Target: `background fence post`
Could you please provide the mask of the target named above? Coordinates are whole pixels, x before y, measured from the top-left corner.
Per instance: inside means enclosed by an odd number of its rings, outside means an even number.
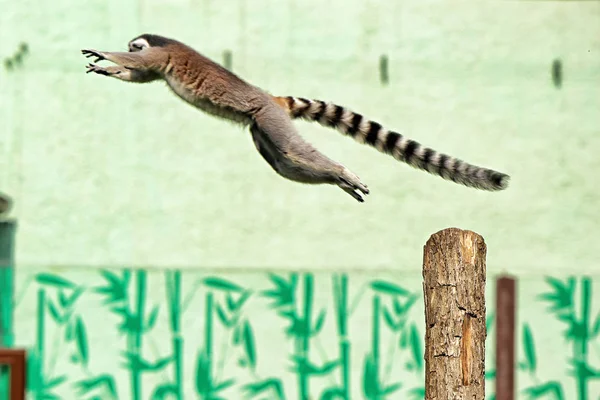
[[[514,400],[515,338],[516,289],[516,280],[510,277],[500,277],[496,282],[496,383],[496,400]]]
[[[425,384],[425,400],[442,399],[485,399],[485,382],[484,378],[485,362],[486,312],[485,306],[486,254],[486,246],[482,237],[471,231],[449,228],[433,234],[424,246],[423,281],[426,326],[425,345]]]

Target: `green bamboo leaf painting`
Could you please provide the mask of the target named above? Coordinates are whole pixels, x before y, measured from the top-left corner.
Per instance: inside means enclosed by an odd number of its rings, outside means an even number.
[[[77,287],[70,296],[67,296],[63,289],[59,293],[59,303],[62,308],[68,308],[72,306],[79,297],[83,294],[85,290],[83,288],[79,287]]]
[[[575,286],[576,282],[574,278],[572,277],[567,278],[565,282],[555,278],[549,276],[545,278],[547,283],[553,287],[557,291],[564,291],[572,294],[575,290]]]
[[[48,273],[38,273],[36,276],[36,280],[39,284],[44,285],[50,286],[58,288],[67,288],[71,289],[77,287],[74,283],[66,279],[59,276]]]
[[[175,385],[168,383],[162,384],[156,387],[151,396],[151,400],[164,400],[165,398],[169,399],[173,398],[177,398],[178,392],[177,388]]]
[[[382,396],[384,397],[391,394],[396,391],[400,389],[403,386],[399,383],[395,383],[395,384],[390,385],[385,388],[380,392],[380,396]]]
[[[155,306],[152,310],[148,318],[148,320],[145,327],[144,332],[147,332],[151,330],[154,326],[156,322],[159,310],[159,306]]]
[[[600,314],[599,312],[596,316],[591,333],[592,338],[597,336],[600,332]]]
[[[406,329],[402,329],[400,333],[399,345],[401,349],[405,349],[408,347],[409,343],[409,335]]]
[[[568,363],[572,368],[566,373],[579,379],[583,379],[598,378],[600,377],[600,372],[593,369],[587,364],[585,362],[576,360],[571,358]]]
[[[544,397],[548,394],[553,394],[556,400],[564,400],[564,396],[562,386],[559,382],[555,381],[551,381],[546,383],[530,387],[523,390],[523,393],[530,399],[536,399]]]
[[[104,305],[118,303],[127,299],[127,294],[130,278],[130,272],[126,270],[123,271],[123,276],[122,278],[111,272],[103,269],[100,273],[106,281],[108,285],[94,288],[94,291],[105,296]]]
[[[305,358],[299,355],[291,355],[292,366],[289,370],[298,374],[305,375],[309,375],[315,372],[318,369],[313,365]]]
[[[347,400],[345,396],[345,393],[343,389],[338,387],[331,387],[333,388],[328,388],[324,390],[319,398],[319,400],[337,400],[335,399]]]
[[[420,400],[425,398],[425,388],[423,387],[417,387],[419,388],[414,388],[409,391],[410,398],[416,400]]]
[[[101,270],[100,273],[105,279],[109,284],[111,286],[117,286],[121,285],[126,282],[123,275],[123,279],[116,274],[108,270]]]
[[[314,330],[313,328],[312,334],[313,336],[318,334],[321,330],[323,326],[326,314],[326,312],[323,308],[319,314],[315,323]]]
[[[255,343],[254,336],[251,327],[247,319],[244,324],[244,331],[243,335],[244,339],[244,346],[246,353],[247,358],[249,365],[252,370],[255,370],[256,366],[256,360]]]
[[[287,281],[283,278],[275,274],[269,273],[271,274],[268,274],[269,279],[278,287],[282,289],[287,288],[291,286],[295,286],[296,285],[292,285],[292,280],[289,282]],[[294,277],[294,274],[292,274],[292,277]]]
[[[230,328],[235,325],[234,321],[228,319],[223,309],[220,304],[217,304],[217,305],[216,309],[218,318],[225,327]]]
[[[67,380],[67,376],[66,375],[62,375],[57,377],[56,377],[49,380],[50,381],[45,382],[44,387],[45,390],[49,390],[54,388],[65,382]]]
[[[413,358],[416,366],[421,371],[423,367],[423,353],[422,348],[421,337],[419,334],[418,329],[415,323],[411,324],[410,339]]]
[[[270,305],[271,308],[279,308],[285,306],[290,306],[294,304],[295,298],[295,293],[297,282],[297,274],[291,274],[290,281],[288,282],[284,279],[274,274],[269,274],[270,280],[275,284],[276,288],[274,289],[262,291],[261,294],[264,297],[268,297],[274,300]]]
[[[161,359],[159,359],[153,363],[147,363],[148,367],[147,370],[150,371],[157,371],[162,369],[167,365],[173,360],[173,356],[168,356]]]
[[[121,353],[125,359],[125,362],[122,367],[130,370],[143,371],[157,371],[162,369],[173,360],[172,356],[165,357],[154,362],[151,362],[142,358],[139,354],[125,351]]]
[[[316,369],[316,370],[313,375],[323,376],[328,374],[332,371],[338,366],[340,365],[340,361],[338,360],[334,360],[336,361],[331,361],[326,363],[321,367]]]
[[[80,396],[85,395],[96,389],[103,389],[110,394],[113,398],[117,398],[117,394],[115,382],[113,377],[107,374],[103,374],[93,378],[85,379],[77,381],[74,385],[78,392]]]
[[[293,355],[291,358],[293,365],[290,370],[291,371],[299,374],[310,375],[323,376],[328,374],[339,365],[340,365],[340,361],[338,360],[327,362],[320,367],[312,363],[304,357],[297,355]]]
[[[568,308],[573,307],[573,296],[575,287],[573,279],[566,283],[552,277],[546,277],[546,282],[552,287],[553,291],[539,295],[538,298],[552,303],[549,309],[551,311],[557,311]]]
[[[486,331],[488,331],[489,332],[492,328],[493,324],[495,320],[495,314],[494,312],[490,312],[486,318]]]
[[[534,373],[537,367],[537,363],[534,342],[533,336],[530,327],[526,322],[523,326],[523,335],[522,333],[523,346],[525,353],[527,369],[531,372]]]
[[[212,387],[211,389],[211,393],[214,394],[219,393],[217,392],[225,390],[228,388],[232,386],[235,382],[235,380],[234,379],[230,379],[228,380],[223,382]]]
[[[285,329],[285,333],[290,337],[303,338],[308,336],[307,327],[306,321],[302,319],[297,318],[294,313],[292,317],[293,319],[290,318],[290,325]]]
[[[51,299],[47,299],[47,306],[50,314],[52,318],[57,324],[62,325],[66,320],[65,318],[60,315],[58,310]]]
[[[66,308],[67,306],[68,299],[66,295],[63,290],[60,290],[59,293],[58,297],[59,299],[59,303],[62,308]]]
[[[110,310],[111,312],[120,316],[127,317],[130,315],[130,311],[128,307],[125,305],[121,305],[119,306],[115,306],[110,308]]]
[[[235,310],[239,310],[246,302],[250,297],[252,295],[252,291],[250,290],[245,290],[240,297],[236,303],[235,302],[234,308]]]
[[[419,297],[413,294],[408,298],[404,304],[402,304],[396,296],[393,300],[393,302],[394,310],[397,316],[402,316],[406,314],[418,299]]]
[[[560,312],[556,313],[556,315],[557,319],[569,325],[572,325],[577,324],[575,316],[573,312],[571,311],[567,311],[569,312]]]
[[[242,339],[242,327],[241,325],[237,325],[234,327],[233,336],[233,344],[236,345],[240,344]]]
[[[88,363],[88,347],[87,336],[84,324],[81,318],[82,317],[78,317],[75,327],[75,334],[78,351],[79,359],[83,365],[87,367]]]
[[[131,370],[144,370],[148,365],[142,360],[138,354],[126,351],[120,352],[125,359],[125,360],[121,367]]]
[[[384,321],[389,328],[389,329],[393,331],[397,331],[398,328],[390,312],[387,307],[384,306],[383,311]]]
[[[235,311],[235,306],[236,304],[231,294],[232,293],[228,293],[226,297],[226,301],[227,307],[229,311]]]
[[[228,310],[233,312],[239,310],[243,305],[249,298],[250,297],[252,292],[248,290],[245,290],[237,301],[235,301],[233,295],[230,293],[227,294],[226,301]]]
[[[243,288],[236,284],[224,279],[214,277],[204,278],[203,282],[206,286],[218,290],[238,292],[243,292]]]
[[[517,368],[521,371],[528,371],[529,367],[525,362],[522,361],[517,363]]]
[[[584,340],[587,335],[587,328],[583,322],[572,320],[569,324],[568,328],[565,334],[565,338],[573,340]]]
[[[393,300],[393,302],[394,312],[398,315],[400,315],[404,313],[405,312],[405,308],[396,296]]]
[[[271,399],[276,400],[285,400],[285,397],[282,383],[280,379],[271,377],[262,381],[257,382],[244,385],[242,388],[248,397],[253,398],[266,392],[276,393],[277,398],[270,397]]]
[[[389,295],[400,296],[406,296],[411,295],[409,291],[393,283],[379,280],[371,282],[370,287],[376,292]]]

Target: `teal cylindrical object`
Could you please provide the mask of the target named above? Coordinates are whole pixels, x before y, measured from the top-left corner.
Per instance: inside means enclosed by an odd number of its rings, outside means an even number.
[[[14,242],[16,227],[16,222],[12,220],[0,221],[0,347],[12,347],[14,343],[13,322],[14,272]],[[7,366],[0,366],[0,398],[8,398],[9,380],[9,371]]]
[[[13,344],[13,314],[14,274],[14,241],[17,222],[13,220],[0,221],[0,347],[11,347]]]

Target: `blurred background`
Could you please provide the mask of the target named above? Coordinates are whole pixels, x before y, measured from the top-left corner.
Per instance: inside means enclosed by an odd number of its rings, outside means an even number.
[[[600,318],[600,257],[594,247],[600,236],[600,114],[600,1],[424,1],[208,0],[0,1],[0,190],[13,205],[2,215],[1,346],[28,349],[28,387],[31,398],[92,399],[344,399],[418,399],[423,397],[423,307],[421,273],[423,245],[432,233],[451,226],[472,230],[484,236],[488,247],[488,398],[494,394],[494,278],[504,272],[518,277],[518,398],[596,399],[600,394]],[[255,150],[247,130],[202,114],[173,95],[163,83],[137,85],[86,73],[81,48],[126,52],[128,41],[144,32],[178,39],[273,94],[334,101],[437,150],[512,175],[509,189],[495,193],[476,191],[418,171],[316,124],[296,122],[299,131],[322,151],[359,175],[372,191],[362,205],[335,187],[299,185],[277,176]]]

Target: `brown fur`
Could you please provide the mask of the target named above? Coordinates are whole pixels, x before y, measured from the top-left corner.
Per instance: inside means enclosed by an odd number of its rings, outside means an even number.
[[[175,94],[192,105],[214,116],[251,126],[251,132],[254,143],[260,154],[278,174],[289,180],[310,184],[332,184],[338,186],[358,201],[364,201],[361,194],[369,194],[367,186],[362,183],[359,178],[345,167],[327,157],[302,138],[296,130],[290,118],[273,98],[261,89],[246,82],[236,75],[202,55],[183,43],[154,35],[141,35],[130,42],[130,52],[108,52],[92,50],[81,50],[86,57],[96,57],[96,62],[107,60],[118,65],[105,68],[95,64],[88,64],[88,72],[114,77],[125,81],[143,83],[159,79],[165,80]],[[149,44],[138,49],[132,45],[139,42]]]

